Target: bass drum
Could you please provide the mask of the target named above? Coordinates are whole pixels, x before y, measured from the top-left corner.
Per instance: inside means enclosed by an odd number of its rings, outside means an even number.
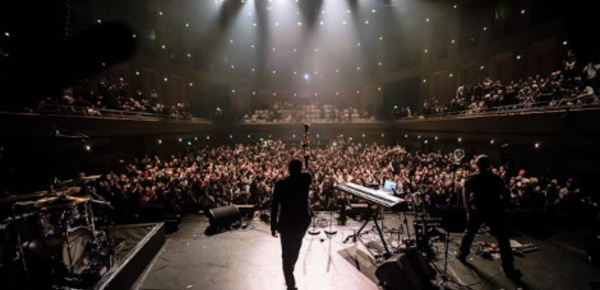
[[[92,230],[86,227],[78,227],[73,229],[69,230],[69,240],[64,243],[62,247],[62,260],[68,272],[71,266],[72,268],[73,274],[81,274],[91,266],[90,248],[94,245],[94,236]]]

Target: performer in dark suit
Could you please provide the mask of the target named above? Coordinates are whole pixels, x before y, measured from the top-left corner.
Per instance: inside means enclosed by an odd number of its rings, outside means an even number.
[[[305,156],[305,163],[309,172],[305,173],[302,172],[302,162],[296,158],[289,163],[289,176],[286,178],[277,182],[275,186],[271,212],[271,230],[273,237],[277,238],[281,233],[281,238],[283,269],[284,275],[288,289],[296,289],[295,280],[293,273],[296,262],[298,258],[303,238],[309,226],[311,219],[311,213],[308,200],[309,189],[312,179],[312,173],[308,163],[308,156]]]
[[[467,178],[463,190],[463,199],[467,215],[467,228],[460,247],[458,259],[462,262],[466,264],[466,257],[469,253],[475,235],[484,221],[490,228],[490,232],[497,238],[500,249],[500,253],[502,262],[502,266],[506,276],[512,279],[519,279],[522,273],[514,268],[514,259],[508,236],[508,226],[506,222],[506,218],[504,204],[508,199],[506,187],[504,183],[500,177],[490,171],[490,158],[485,155],[481,155],[476,158],[477,172]]]

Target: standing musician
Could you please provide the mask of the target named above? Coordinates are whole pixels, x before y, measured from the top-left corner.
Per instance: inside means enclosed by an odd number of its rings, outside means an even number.
[[[275,184],[271,213],[271,228],[272,236],[276,238],[281,234],[281,239],[283,270],[288,290],[296,289],[295,279],[293,273],[296,262],[298,258],[303,238],[309,226],[312,214],[309,205],[309,187],[312,181],[313,175],[312,170],[309,165],[309,156],[305,151],[304,160],[308,172],[302,172],[302,162],[298,159],[293,159],[289,164],[289,176]],[[308,145],[307,133],[305,133],[304,150]]]
[[[458,258],[461,262],[466,263],[466,257],[469,253],[475,235],[484,221],[490,228],[490,232],[497,238],[499,246],[503,269],[507,277],[513,280],[518,280],[522,274],[514,268],[514,260],[508,236],[508,226],[506,222],[506,217],[503,204],[506,200],[501,199],[507,192],[505,184],[500,177],[490,171],[490,160],[488,156],[484,155],[480,155],[475,160],[478,171],[466,179],[463,191],[463,199],[467,217],[467,228],[460,247]]]

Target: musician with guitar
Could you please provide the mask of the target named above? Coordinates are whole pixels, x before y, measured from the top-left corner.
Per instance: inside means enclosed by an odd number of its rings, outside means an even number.
[[[308,172],[302,172],[302,162],[298,159],[293,159],[289,164],[289,176],[282,180],[278,181],[275,185],[271,210],[271,228],[272,236],[276,238],[281,236],[283,270],[288,290],[297,289],[293,273],[296,262],[298,258],[303,239],[311,220],[311,211],[309,205],[309,188],[313,178],[313,174],[309,164],[309,155],[307,151],[309,145],[308,132],[309,125],[305,123],[305,133],[302,145],[304,156],[304,160],[305,166]]]

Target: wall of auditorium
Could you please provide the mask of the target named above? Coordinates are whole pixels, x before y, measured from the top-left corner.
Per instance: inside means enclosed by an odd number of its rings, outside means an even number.
[[[558,69],[569,47],[562,42],[566,41],[563,20],[559,15],[556,7],[547,8],[556,4],[552,1],[546,4],[526,1],[520,5],[513,5],[505,18],[498,14],[498,6],[484,4],[473,7],[447,11],[422,24],[419,31],[422,35],[420,47],[420,60],[418,65],[390,72],[381,76],[380,81],[386,84],[394,83],[417,78],[421,87],[416,97],[420,107],[426,99],[435,99],[447,101],[453,98],[457,87],[466,84],[472,84],[485,77],[508,82],[538,75],[545,76]],[[507,1],[497,1],[498,5]]]

